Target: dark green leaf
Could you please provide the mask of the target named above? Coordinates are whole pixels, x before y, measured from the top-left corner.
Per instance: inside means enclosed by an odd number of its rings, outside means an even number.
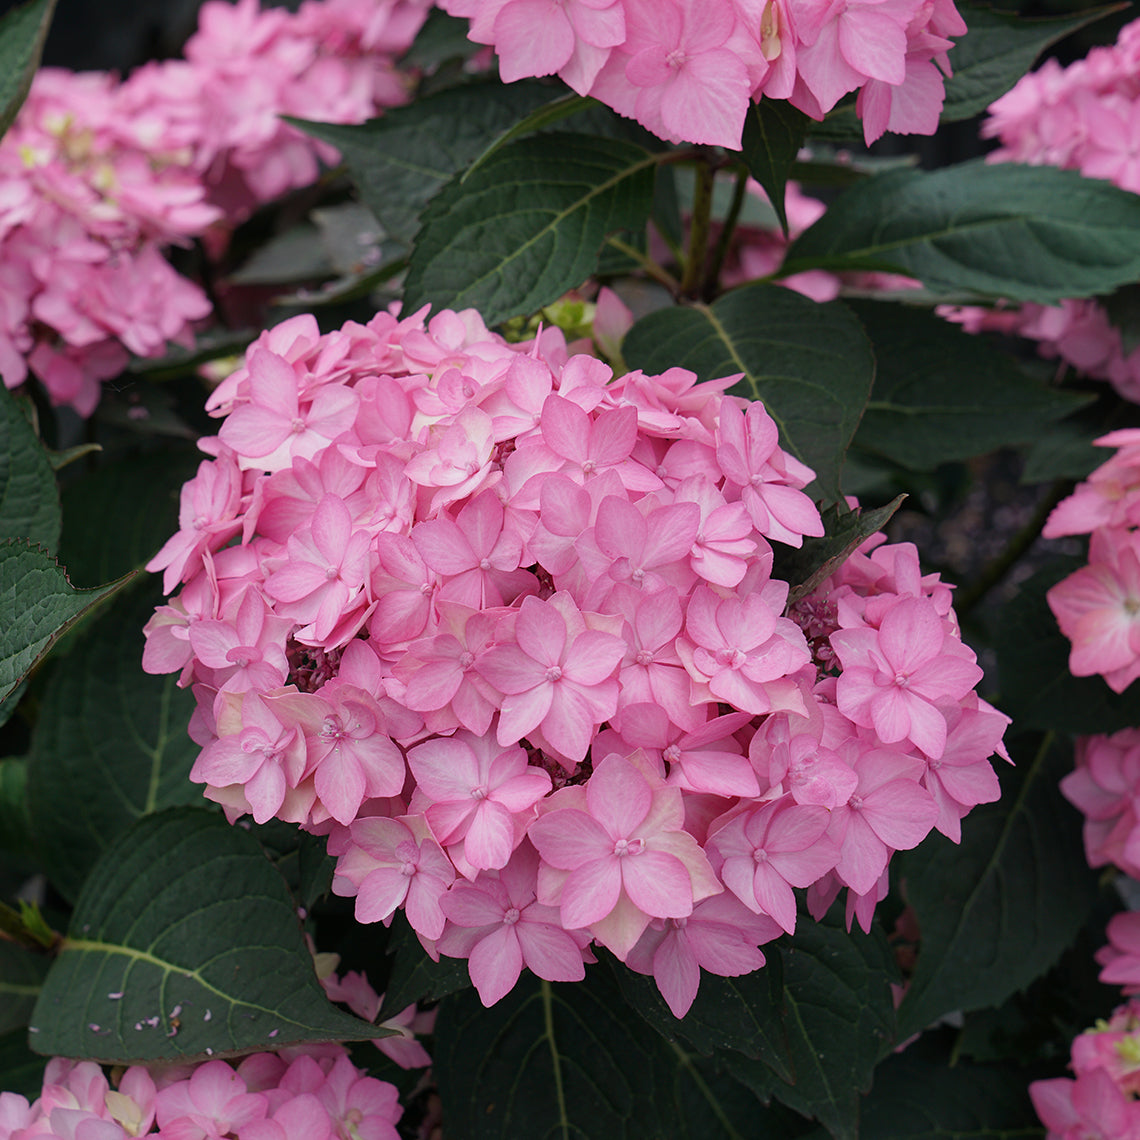
[[[875,363],[864,332],[848,308],[836,301],[820,305],[794,292],[776,286],[753,284],[728,292],[710,306],[660,310],[637,321],[622,344],[628,366],[656,374],[676,365],[694,370],[702,381],[743,371],[745,377],[732,390],[734,394],[761,400],[780,428],[781,445],[815,470],[820,494],[837,500],[840,468],[871,389]]]
[[[26,691],[28,681],[25,679],[0,701],[0,727],[8,722],[15,713],[18,705]]]
[[[621,995],[602,967],[593,967],[581,983],[556,986],[525,973],[511,993],[487,1010],[472,990],[442,1001],[435,1032],[434,1068],[449,1129],[466,1140],[516,1140],[520,1137],[545,1137],[574,1140],[785,1140],[803,1131],[786,1113],[762,1109],[756,1098],[735,1087],[717,1067],[647,1031],[622,1002]]]
[[[537,108],[495,138],[464,171],[462,178],[464,182],[497,151],[514,140],[544,129],[597,105],[595,99],[569,92]]]
[[[841,501],[831,505],[822,512],[825,534],[820,538],[806,537],[801,548],[780,545],[775,548],[774,576],[793,585],[788,598],[790,604],[805,596],[840,567],[864,540],[883,529],[907,496],[900,495],[883,507],[871,510],[850,509]]]
[[[387,1017],[396,1014],[413,1002],[437,1000],[471,986],[466,960],[442,957],[436,962],[429,957],[402,913],[398,913],[393,925],[389,948],[394,957],[384,996],[383,1012]]]
[[[128,457],[104,464],[66,487],[63,496],[64,529],[59,554],[73,580],[86,583],[104,582],[144,565],[178,529],[180,486],[194,475],[203,454],[187,444],[168,443],[161,454]]]
[[[390,109],[385,116],[354,127],[294,120],[296,126],[338,148],[348,166],[361,198],[392,238],[409,243],[416,232],[418,215],[430,199],[453,176],[475,159],[493,140],[527,114],[561,96],[562,90],[533,80],[505,86],[498,82],[480,81],[436,92],[401,108]]]
[[[963,821],[961,845],[934,834],[918,848],[901,856],[908,900],[915,910],[922,937],[916,970],[899,1011],[900,1036],[917,1032],[945,1013],[997,1004],[1047,970],[1076,936],[1095,898],[1095,874],[1087,866],[1082,843],[1080,814],[1062,798],[1057,782],[1072,766],[1072,750],[1068,742],[1050,745],[1050,735],[1034,754],[1014,752],[1016,768],[998,761],[1003,793],[999,802],[978,807]],[[1036,744],[1038,738],[1022,736],[1015,743]]]
[[[856,445],[913,470],[930,471],[943,463],[961,460],[1001,447],[1034,439],[1042,428],[1088,404],[1092,396],[1048,388],[1022,373],[1012,359],[985,341],[927,311],[876,301],[850,301],[851,306],[866,328],[875,352],[877,368],[872,396],[856,435]]]
[[[386,1035],[329,1004],[316,977],[291,894],[252,836],[211,811],[183,808],[145,817],[106,851],[85,883],[61,951],[49,971],[34,1012],[34,1048],[41,1053],[125,1063],[230,1054],[309,1041],[353,1040]]]
[[[963,120],[979,114],[1014,85],[1032,66],[1043,51],[1072,32],[1123,7],[1115,4],[1070,15],[1041,19],[1025,19],[1010,12],[1000,12],[979,5],[965,4],[958,7],[970,30],[948,54],[954,74],[945,82],[945,100],[941,115],[942,121]]]
[[[11,851],[26,852],[31,850],[32,832],[26,797],[28,761],[22,757],[7,757],[0,760],[0,849]]]
[[[644,228],[653,202],[654,168],[660,158],[631,143],[592,136],[553,133],[518,140],[500,149],[466,181],[453,180],[428,205],[409,265],[404,302],[409,312],[429,302],[438,307],[477,308],[490,326],[516,315],[530,313],[584,282],[597,266],[599,252],[607,234]]]
[[[49,549],[55,549],[60,533],[60,503],[54,472],[46,452],[16,400],[7,389],[0,385],[0,450],[0,541],[12,538],[23,538]]]
[[[127,584],[135,575],[130,574],[106,585],[87,590],[76,590],[69,581],[65,571],[52,556],[40,549],[16,542],[0,544],[0,610],[6,617],[0,628],[0,701],[7,697],[63,634],[88,612]]]
[[[995,635],[1002,706],[1020,729],[1039,729],[1080,734],[1109,733],[1140,724],[1140,686],[1132,685],[1121,694],[1114,693],[1101,676],[1075,677],[1069,671],[1070,642],[1061,632],[1047,604],[1046,590],[1088,562],[1077,558],[1057,558],[1021,585],[1019,594],[1003,607]]]
[[[975,161],[934,171],[901,170],[869,178],[845,191],[819,220],[794,242],[780,273],[790,274],[813,268],[835,270],[877,269],[907,274],[933,289],[970,291],[985,296],[1051,304],[1063,298],[1101,294],[1140,278],[1140,197],[1072,171]]]
[[[46,1060],[36,1055],[27,1047],[28,1035],[23,1029],[16,1029],[0,1036],[0,1089],[16,1093],[32,1101],[39,1097],[42,1089]]]
[[[1120,332],[1123,355],[1130,356],[1140,344],[1140,284],[1132,284],[1124,286],[1109,296],[1102,299],[1109,322]]]
[[[1080,480],[1087,476],[1105,460],[1107,452],[1093,445],[1093,440],[1104,433],[1103,423],[1098,420],[1094,422],[1080,416],[1044,427],[1027,453],[1021,481],[1026,484],[1045,482],[1057,479]]]
[[[272,818],[265,825],[251,825],[250,830],[282,877],[300,906],[308,911],[329,892],[336,861],[328,856],[326,851],[327,837],[314,835],[301,831],[296,825]]]
[[[56,666],[46,688],[32,743],[28,774],[28,810],[41,861],[53,884],[69,899],[75,898],[98,856],[142,816],[174,806],[201,802],[201,788],[189,782],[190,769],[200,750],[187,734],[187,725],[196,703],[190,690],[177,688],[177,674],[155,676],[142,673],[143,627],[162,596],[155,579],[150,590],[128,592],[86,629],[77,646]]]
[[[780,954],[769,954],[769,963],[762,969],[741,977],[727,978],[704,973],[696,999],[683,1019],[677,1020],[662,998],[653,979],[633,972],[620,963],[611,963],[614,974],[629,1004],[668,1041],[690,1046],[706,1056],[719,1049],[731,1049],[763,1062],[779,1079],[789,1082],[793,1079],[781,1013],[783,995]]]
[[[482,45],[476,44],[467,38],[468,20],[448,15],[438,8],[432,8],[414,42],[400,61],[403,66],[430,69],[459,56],[467,56],[482,49]]]
[[[14,120],[26,96],[38,67],[43,46],[55,7],[55,0],[29,0],[29,2],[7,12],[0,22],[0,136],[5,133]]]
[[[849,934],[836,919],[843,912],[840,905],[822,922],[812,922],[805,914],[797,924],[795,937],[774,945],[782,960],[784,984],[784,1025],[788,1046],[788,1062],[793,1074],[790,1084],[772,1080],[772,1071],[734,1053],[725,1058],[729,1070],[763,1097],[770,1094],[803,1114],[816,1117],[837,1140],[854,1140],[858,1133],[859,1094],[870,1088],[875,1065],[895,1040],[895,1016],[889,983],[897,978],[894,960],[880,927],[874,926],[870,936],[856,930]]]
[[[775,210],[785,235],[789,232],[785,204],[785,187],[808,132],[810,118],[785,101],[764,98],[752,105],[745,119],[742,152],[751,174],[764,189]]]
[[[38,953],[5,940],[0,940],[0,1035],[27,1025],[50,961],[46,954]]]
[[[873,1091],[863,1102],[859,1140],[1007,1140],[1040,1138],[1043,1130],[1028,1096],[1024,1071],[1011,1067],[985,1067],[958,1064],[951,1068],[904,1052],[889,1058],[876,1071]]]

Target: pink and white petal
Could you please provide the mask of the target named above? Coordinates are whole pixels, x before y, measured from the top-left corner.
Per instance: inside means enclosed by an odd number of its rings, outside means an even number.
[[[506,995],[517,983],[523,964],[523,958],[514,925],[502,924],[480,941],[472,950],[468,960],[469,973],[484,1006],[489,1007]]]
[[[464,837],[464,854],[473,867],[485,870],[502,868],[507,864],[514,848],[515,830],[513,819],[509,811],[500,804],[485,798],[479,803]]]
[[[586,795],[591,815],[613,840],[632,838],[649,813],[653,802],[653,796],[645,777],[632,763],[616,754],[611,754],[597,765],[586,786]]]
[[[528,834],[543,861],[553,867],[570,871],[595,860],[612,855],[614,841],[599,822],[586,812],[575,809],[562,809],[545,814],[531,824]]]
[[[663,940],[653,957],[653,974],[658,988],[675,1017],[683,1018],[693,1003],[699,988],[700,970],[697,960],[685,932],[677,930]]]
[[[581,951],[574,940],[566,931],[549,923],[528,921],[529,908],[514,928],[521,948],[525,965],[537,976],[549,981],[578,981],[584,979],[584,964]]]
[[[626,856],[620,860],[622,881],[626,892],[632,902],[640,909],[653,917],[668,918],[686,917],[692,913],[692,888],[688,870],[682,862],[672,855],[661,851],[645,850],[639,854]]]
[[[611,854],[603,858],[593,860],[572,871],[563,886],[560,901],[560,914],[563,927],[568,930],[587,927],[604,919],[614,908],[621,893],[622,876],[617,857]]]

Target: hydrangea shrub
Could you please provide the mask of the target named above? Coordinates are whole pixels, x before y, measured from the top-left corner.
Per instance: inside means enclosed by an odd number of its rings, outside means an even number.
[[[1140,933],[1135,920],[1139,566],[1133,549],[1137,414],[1119,377],[1111,389],[1090,322],[1067,325],[1064,377],[1037,366],[1034,323],[1092,312],[1131,353],[1140,210],[1127,159],[1133,27],[1077,65],[1020,75],[1037,53],[1084,17],[1035,24],[971,6],[597,0],[307,0],[295,10],[210,0],[182,54],[123,77],[35,69],[51,4],[35,0],[0,23],[1,113],[0,314],[0,1088],[0,1140],[155,1135],[273,1140],[488,1136],[892,1138],[924,1133],[1129,1137],[1135,1129]],[[862,153],[884,131],[924,134],[990,106],[998,159],[922,171]]]

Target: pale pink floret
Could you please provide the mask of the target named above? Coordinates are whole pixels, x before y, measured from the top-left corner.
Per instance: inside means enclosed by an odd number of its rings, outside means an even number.
[[[1096,961],[1103,967],[1099,977],[1103,984],[1122,987],[1124,993],[1130,995],[1140,993],[1140,912],[1125,912],[1113,916],[1107,927],[1108,944],[1096,953]]]
[[[564,929],[591,928],[596,937],[623,958],[653,917],[685,917],[692,913],[694,901],[718,891],[706,859],[695,840],[683,829],[681,790],[661,785],[654,788],[631,762],[613,753],[595,767],[581,807],[559,808],[540,817],[528,832],[543,861],[552,868],[567,872],[553,891],[545,891],[540,877],[539,900],[558,904]]]
[[[726,892],[700,901],[688,918],[654,919],[626,959],[626,965],[637,972],[651,974],[675,1018],[685,1017],[697,995],[701,969],[716,975],[733,977],[751,973],[765,964],[765,957],[758,947],[782,934],[780,926],[765,915],[754,914]]]
[[[1062,631],[1073,644],[1068,666],[1075,676],[1102,675],[1114,692],[1123,692],[1140,673],[1140,562],[1130,533],[1112,530],[1097,530],[1090,544],[1090,563],[1047,591],[1047,601]]]
[[[838,631],[829,638],[843,667],[837,686],[838,708],[856,724],[873,729],[884,744],[909,740],[933,760],[941,757],[945,748],[947,732],[946,718],[937,705],[942,701],[959,701],[983,676],[970,651],[959,641],[949,636],[933,603],[921,598],[902,598],[887,611],[878,630],[868,627]]]
[[[529,843],[519,847],[510,861],[496,877],[481,874],[473,883],[459,882],[441,901],[449,925],[436,945],[441,954],[467,958],[470,975],[484,1005],[490,1006],[512,989],[524,966],[548,981],[579,981],[585,976],[581,943],[560,926],[558,910],[535,901],[538,857]]]
[[[497,869],[506,866],[532,814],[531,808],[552,789],[548,772],[528,765],[526,751],[516,746],[502,748],[491,736],[479,737],[461,730],[452,737],[429,740],[409,750],[408,763],[427,806],[421,807],[439,842],[444,846],[462,843],[463,857],[475,869]]]
[[[617,682],[612,678],[625,649],[619,637],[588,627],[569,594],[556,594],[547,602],[531,596],[523,600],[514,629],[514,643],[490,648],[475,665],[481,675],[504,694],[497,734],[500,744],[512,745],[538,727],[554,747],[571,762],[585,757],[594,729],[616,712]]]
[[[348,850],[338,861],[333,885],[334,893],[356,897],[356,919],[364,923],[381,921],[388,924],[397,908],[403,906],[414,929],[425,938],[436,939],[442,933],[445,920],[440,904],[440,898],[455,878],[455,870],[422,816],[405,816],[398,819],[376,818],[357,819],[350,827],[351,843]]]
[[[780,615],[788,584],[770,580],[759,592],[750,593],[741,600],[720,597],[702,583],[692,593],[686,617],[686,638],[677,641],[677,649],[693,681],[707,687],[707,700],[722,700],[743,711],[760,714],[784,708],[804,712],[802,697],[790,676],[810,661],[810,653],[799,627]]]
[[[800,490],[814,479],[814,472],[779,447],[777,426],[759,401],[750,403],[744,413],[727,398],[721,401],[718,426],[717,460],[728,484],[735,487],[757,531],[765,537],[800,547],[804,536],[823,535],[822,522],[814,503]]]
[[[793,933],[796,925],[796,903],[792,887],[807,887],[835,866],[838,847],[827,835],[830,815],[826,809],[810,805],[802,806],[783,798],[736,816],[710,834],[707,846],[714,868],[727,887],[752,913],[769,915],[785,932]]]
[[[179,1140],[206,1140],[211,1137],[223,1136],[265,1116],[268,1108],[267,1098],[262,1093],[250,1093],[241,1077],[224,1061],[213,1061],[200,1065],[188,1082],[182,1082],[159,1090],[155,1104],[157,1120],[163,1133]]]

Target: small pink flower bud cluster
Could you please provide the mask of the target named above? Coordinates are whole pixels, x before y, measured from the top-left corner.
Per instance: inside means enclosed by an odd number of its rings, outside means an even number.
[[[908,0],[887,4],[872,0],[714,0],[568,0],[554,5],[543,0],[443,0],[439,5],[451,14],[471,19],[470,39],[495,48],[503,81],[557,74],[580,95],[591,95],[663,138],[739,149],[749,103],[762,97],[787,100],[817,121],[845,95],[858,90],[857,108],[868,144],[886,132],[933,134],[944,99],[943,75],[951,74],[946,52],[967,29],[951,0]]]
[[[1140,1003],[1132,1001],[1115,1010],[1108,1020],[1103,1020],[1074,1040],[1071,1055],[1071,1065],[1076,1077],[1034,1081],[1029,1089],[1035,1110],[1047,1129],[1047,1140],[1120,1140],[1140,1136]]]
[[[169,342],[188,343],[193,323],[208,316],[212,308],[204,292],[169,265],[162,250],[207,233],[217,222],[232,225],[257,204],[316,180],[319,160],[336,154],[281,121],[282,113],[337,122],[357,122],[406,99],[407,92],[392,60],[409,45],[426,13],[427,0],[308,0],[295,15],[279,8],[260,12],[256,0],[242,0],[236,5],[214,0],[201,8],[201,28],[187,46],[187,60],[150,64],[122,82],[105,73],[76,74],[47,68],[38,73],[27,101],[0,146],[0,375],[8,388],[21,384],[30,369],[44,383],[53,401],[89,415],[99,400],[100,382],[121,373],[129,355],[161,356]]]
[[[190,730],[203,749],[191,774],[231,817],[282,818],[329,837],[337,892],[354,897],[360,922],[389,922],[401,906],[430,953],[464,957],[485,1004],[510,991],[524,965],[548,981],[580,980],[593,941],[656,981],[678,1017],[692,1004],[702,968],[728,976],[762,966],[759,944],[796,925],[795,888],[806,888],[817,916],[847,887],[850,913],[866,925],[886,889],[890,853],[915,846],[934,826],[956,840],[962,815],[999,794],[989,762],[1008,721],[974,694],[982,671],[960,637],[947,585],[921,572],[914,547],[871,540],[812,594],[788,607],[789,583],[773,575],[773,542],[796,546],[824,529],[805,488],[813,473],[783,449],[764,406],[722,395],[735,377],[698,384],[687,370],[617,376],[598,358],[569,354],[558,329],[516,346],[489,332],[475,312],[441,312],[425,323],[425,310],[401,320],[386,313],[322,336],[313,317],[297,317],[263,334],[207,403],[223,424],[201,447],[212,456],[183,490],[179,530],[149,564],[178,595],[147,624],[146,670],[181,673],[199,702]]]
[[[1063,633],[1073,643],[1068,666],[1075,677],[1101,674],[1114,692],[1121,693],[1140,675],[1140,429],[1120,429],[1096,440],[1097,445],[1120,449],[1050,513],[1042,534],[1047,538],[1090,533],[1089,562],[1047,592],[1048,603]]]
[[[989,155],[990,161],[1009,161],[1077,170],[1089,177],[1109,180],[1121,188],[1140,194],[1140,20],[1123,27],[1114,46],[1094,48],[1087,57],[1063,69],[1054,59],[1021,79],[1013,89],[992,105],[981,135],[1000,140],[1001,146]],[[1091,378],[1108,380],[1123,398],[1140,404],[1140,348],[1125,345],[1120,329],[1112,325],[1105,307],[1093,299],[1077,299],[1050,306],[1026,303],[1015,311],[974,309],[948,310],[946,314],[975,331],[983,328],[1020,335],[1037,342],[1042,356],[1058,357]]]
[[[0,1140],[85,1140],[126,1140],[145,1135],[177,1140],[208,1137],[217,1140],[398,1140],[396,1124],[402,1114],[395,1086],[367,1076],[353,1065],[343,1045],[327,1044],[250,1055],[233,1064],[221,1060],[150,1067],[131,1065],[112,1086],[99,1064],[55,1058],[48,1063],[41,1096],[30,1104],[22,1095],[0,1092]]]

